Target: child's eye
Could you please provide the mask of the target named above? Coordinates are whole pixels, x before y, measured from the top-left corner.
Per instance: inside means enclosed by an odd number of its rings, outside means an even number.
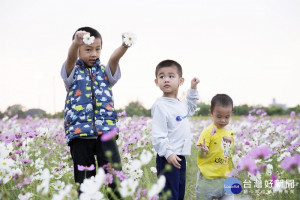
[[[169,78],[174,78],[174,75],[170,75],[172,76],[169,76]]]
[[[161,79],[162,79],[165,77],[163,76],[158,77]]]

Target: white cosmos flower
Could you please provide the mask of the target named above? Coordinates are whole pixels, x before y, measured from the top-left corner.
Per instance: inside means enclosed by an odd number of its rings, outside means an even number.
[[[92,44],[94,42],[95,38],[94,36],[90,36],[90,33],[86,33],[83,37],[83,42],[88,45]]]
[[[13,166],[15,162],[11,159],[1,159],[0,157],[0,167],[1,171],[4,170],[2,171],[6,170],[10,170],[12,166]]]
[[[151,160],[153,156],[153,154],[149,151],[143,150],[142,155],[141,153],[140,158],[142,165],[144,165],[148,164]]]
[[[18,199],[21,200],[27,200],[31,199],[32,196],[33,198],[33,194],[31,193],[27,193],[23,195],[21,193],[18,195]]]
[[[80,189],[83,193],[85,197],[86,196],[89,194],[93,195],[97,193],[101,187],[105,178],[105,173],[103,169],[104,168],[99,168],[98,171],[97,175],[95,177],[93,176],[87,179],[84,179],[83,183],[80,185]]]
[[[143,175],[143,171],[140,169],[135,169],[135,170],[131,172],[131,177],[135,179],[141,178]]]
[[[3,158],[4,158],[8,157],[10,152],[13,151],[13,150],[14,146],[13,148],[12,143],[7,144],[7,145],[3,143],[0,143],[0,159]]]
[[[124,38],[123,37],[123,41],[125,44],[126,45],[130,47],[130,46],[134,45],[137,39],[136,35],[132,33],[127,32],[123,34]]]
[[[50,175],[49,168],[48,170],[47,168],[43,170],[42,174],[41,178],[42,176],[42,182],[41,184],[37,186],[37,192],[41,191],[43,188],[42,194],[47,194],[49,191],[49,189]]]
[[[59,190],[58,191],[64,188],[65,186],[65,182],[63,182],[59,180],[57,181],[56,182],[51,184],[55,190]]]
[[[80,200],[100,200],[104,199],[104,195],[99,191],[96,192],[92,194],[86,193],[82,193],[80,196]]]
[[[156,195],[158,195],[160,191],[164,188],[166,181],[166,180],[165,176],[161,175],[158,180],[156,184],[155,185],[154,183],[148,192],[148,198],[150,198]]]
[[[269,176],[273,175],[272,174],[273,169],[273,165],[269,164],[267,164],[266,169],[266,174]]]
[[[122,197],[126,197],[131,196],[135,193],[136,189],[138,186],[138,181],[133,180],[135,179],[129,178],[121,182],[119,192],[120,192]]]
[[[63,200],[65,196],[68,196],[72,188],[72,185],[70,184],[68,185],[63,189],[59,191],[59,194],[54,194],[52,200]],[[69,199],[71,198],[66,198]]]
[[[131,168],[130,164],[127,163],[122,166],[122,171],[123,169],[124,173],[129,174],[131,169]]]
[[[157,169],[154,167],[152,167],[150,168],[151,172],[156,173],[157,173]]]

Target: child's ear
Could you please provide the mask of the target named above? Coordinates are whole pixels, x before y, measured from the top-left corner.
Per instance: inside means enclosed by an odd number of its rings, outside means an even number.
[[[157,86],[158,86],[158,82],[157,77],[154,81],[156,85]]]
[[[209,111],[209,112],[212,117],[213,114],[211,110],[210,108]]]
[[[180,77],[180,86],[183,85],[184,81],[184,78],[182,77]]]

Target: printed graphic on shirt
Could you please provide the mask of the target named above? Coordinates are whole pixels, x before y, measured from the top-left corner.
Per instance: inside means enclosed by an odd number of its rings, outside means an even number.
[[[225,164],[228,164],[228,161],[230,157],[230,152],[232,144],[232,138],[230,137],[223,137],[221,143],[221,148],[223,149],[223,153],[224,159],[222,158],[215,158],[215,163],[227,165]]]
[[[178,121],[178,122],[183,120],[184,119],[188,117],[187,115],[185,116],[178,116],[176,117],[176,121]]]

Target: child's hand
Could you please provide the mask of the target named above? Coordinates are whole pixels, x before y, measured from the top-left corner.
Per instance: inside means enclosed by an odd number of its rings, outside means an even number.
[[[75,34],[74,40],[73,41],[76,45],[80,46],[84,44],[83,40],[83,36],[89,32],[83,31],[77,31]]]
[[[126,32],[122,34],[122,41],[123,41],[122,45],[124,48],[128,48],[135,44],[137,39],[136,35],[132,33]]]
[[[175,167],[179,169],[181,168],[181,165],[177,162],[182,160],[175,154],[171,154],[167,159],[168,163],[173,165]]]
[[[197,146],[199,146],[201,151],[205,153],[208,153],[209,151],[209,150],[205,143],[205,137],[202,144],[200,141],[200,144]]]
[[[194,77],[191,82],[191,88],[193,89],[197,89],[197,85],[200,81],[198,78]]]

